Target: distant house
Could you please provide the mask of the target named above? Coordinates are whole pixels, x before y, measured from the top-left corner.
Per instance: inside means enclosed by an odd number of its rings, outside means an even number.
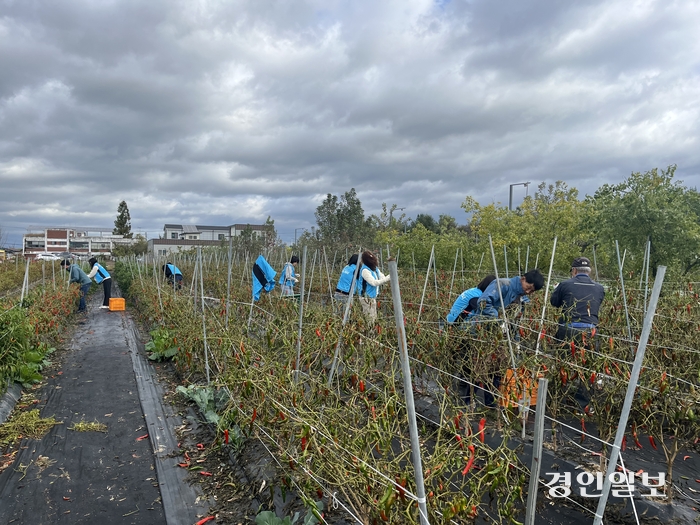
[[[204,247],[209,246],[220,246],[222,242],[227,242],[230,238],[239,236],[248,229],[254,236],[261,236],[272,230],[272,226],[268,225],[235,224],[228,226],[189,225],[175,224],[165,224],[162,239],[152,239],[148,241],[148,253],[159,255],[166,255],[170,253],[191,249],[198,246]]]
[[[23,235],[23,243],[22,252],[25,257],[33,258],[40,253],[48,252],[58,255],[65,252],[69,252],[78,255],[110,255],[116,246],[129,246],[135,244],[139,240],[112,234],[112,228],[89,228],[55,227],[27,233]]]

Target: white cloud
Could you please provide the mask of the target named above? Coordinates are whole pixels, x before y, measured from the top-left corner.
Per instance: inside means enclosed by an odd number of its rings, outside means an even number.
[[[466,218],[458,206],[468,193],[485,201],[507,201],[510,182],[564,179],[584,193],[634,172],[677,163],[679,177],[696,186],[700,172],[699,126],[700,2],[622,1],[571,3],[553,1],[439,2],[424,0],[377,2],[308,1],[285,3],[268,0],[149,2],[122,0],[98,3],[76,0],[59,3],[42,0],[35,2],[4,2],[0,16],[0,227],[19,234],[28,224],[64,224],[70,220],[111,226],[120,200],[127,200],[135,227],[157,233],[165,222],[231,223],[264,221],[269,214],[290,240],[295,228],[311,226],[315,208],[327,193],[340,194],[355,186],[366,213],[378,213],[382,201],[405,206],[407,215],[451,213],[461,222]]]

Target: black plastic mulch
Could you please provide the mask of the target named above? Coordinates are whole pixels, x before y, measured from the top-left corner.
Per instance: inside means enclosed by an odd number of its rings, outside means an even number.
[[[164,449],[171,442],[162,436],[171,435],[164,417],[154,419],[153,409],[149,409],[149,422],[145,419],[139,394],[145,381],[153,392],[152,377],[134,372],[135,364],[144,357],[134,355],[133,335],[129,334],[131,322],[127,314],[99,309],[99,298],[91,297],[88,315],[81,321],[72,339],[70,351],[64,352],[62,365],[37,392],[42,417],[54,417],[63,424],[55,426],[42,440],[23,440],[13,465],[0,473],[0,523],[45,524],[63,523],[136,524],[166,524],[166,516],[177,516],[167,523],[193,523],[200,513],[194,507],[195,493],[188,487],[182,490],[178,476],[172,468],[164,471],[161,464],[176,451]],[[81,432],[69,429],[81,421],[103,423],[108,427],[106,432]],[[163,405],[152,394],[146,406]],[[170,508],[164,509],[161,498],[161,488],[167,504]],[[163,479],[157,479],[157,470],[164,472]]]

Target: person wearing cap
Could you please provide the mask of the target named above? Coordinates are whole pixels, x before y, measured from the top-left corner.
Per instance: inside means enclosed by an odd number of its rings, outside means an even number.
[[[289,262],[285,263],[278,283],[282,286],[281,291],[282,296],[293,296],[294,292],[293,288],[294,284],[298,282],[295,271],[299,260],[298,256],[293,255]]]
[[[552,306],[560,308],[562,314],[559,320],[559,325],[556,338],[562,341],[568,341],[578,338],[583,332],[594,332],[599,320],[598,315],[601,304],[605,296],[604,287],[591,279],[591,261],[585,257],[577,257],[571,262],[571,278],[558,284],[552,294],[550,301]]]
[[[99,308],[105,309],[109,309],[109,301],[111,297],[111,277],[108,271],[103,266],[98,263],[96,258],[92,257],[88,261],[92,268],[91,271],[88,275],[89,278],[94,278],[96,283],[103,285],[103,305]]]
[[[87,311],[86,304],[86,296],[90,289],[92,281],[77,264],[72,264],[69,260],[65,259],[59,264],[70,274],[69,281],[71,283],[77,283],[80,288],[80,298],[78,312],[82,313]]]

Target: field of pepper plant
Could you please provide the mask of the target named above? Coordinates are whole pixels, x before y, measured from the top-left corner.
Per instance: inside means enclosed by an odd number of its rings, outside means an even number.
[[[64,329],[69,320],[69,315],[74,311],[78,293],[75,287],[68,288],[64,278],[59,273],[59,264],[45,261],[26,263],[22,261],[20,265],[9,262],[0,265],[0,394],[4,393],[8,385],[15,381],[28,386],[41,380],[41,369],[48,364],[47,358],[54,350],[53,346],[58,342],[59,333]]]
[[[141,315],[158,334],[159,346],[172,350],[174,362],[189,383],[209,386],[224,395],[226,402],[217,406],[218,438],[222,443],[258,438],[275,457],[281,486],[297,492],[310,507],[317,500],[324,501],[323,523],[419,523],[418,494],[392,297],[388,284],[381,288],[378,321],[369,325],[356,303],[345,326],[331,296],[344,262],[321,251],[307,255],[301,320],[298,299],[282,298],[278,287],[251,305],[252,255],[219,250],[170,258],[184,273],[183,289],[177,291],[162,282],[161,261],[126,259],[117,263],[116,277]],[[456,252],[454,269],[416,268],[411,255],[400,254],[398,275],[415,401],[427,511],[429,523],[518,523],[524,520],[530,464],[522,458],[522,420],[519,402],[537,388],[532,378],[548,378],[544,448],[592,473],[603,472],[616,432],[653,280],[629,272],[599,277],[607,290],[596,335],[566,346],[554,340],[559,312],[546,306],[544,289],[532,295],[524,311],[508,311],[507,329],[482,327],[471,330],[445,327],[442,322],[456,296],[494,270],[480,258],[458,265]],[[620,454],[630,472],[665,473],[664,499],[633,498],[661,508],[671,502],[695,506],[699,498],[700,382],[700,304],[696,282],[666,281],[663,285]],[[496,392],[501,409],[488,409],[477,403],[466,404],[460,393],[482,386]],[[581,498],[574,486],[570,495],[558,501],[580,510],[585,522],[592,519],[597,499]],[[270,251],[265,257],[278,272],[290,252]],[[495,375],[505,379],[499,391],[491,383]],[[541,481],[539,498],[551,498]],[[530,434],[533,411],[525,430]],[[566,277],[554,275],[551,284]]]

